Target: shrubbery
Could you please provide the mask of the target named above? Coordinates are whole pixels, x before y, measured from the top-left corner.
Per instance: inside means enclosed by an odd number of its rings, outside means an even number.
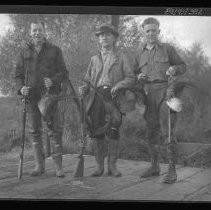
[[[1,86],[6,93],[10,92],[14,94],[14,85],[12,79],[12,71],[17,55],[21,47],[21,41],[27,39],[26,36],[30,21],[39,16],[43,20],[47,23],[47,31],[49,39],[58,45],[62,48],[65,59],[72,83],[76,90],[81,83],[79,79],[83,78],[91,56],[96,53],[98,46],[93,32],[96,26],[103,22],[109,22],[111,18],[109,15],[67,15],[63,14],[41,15],[32,15],[15,14],[11,15],[14,26],[14,31],[10,31],[2,40],[0,47],[1,54],[0,61],[1,79]],[[175,46],[187,65],[188,70],[184,77],[189,81],[193,81],[197,85],[198,89],[189,88],[185,89],[182,98],[184,105],[184,109],[178,116],[178,125],[177,132],[179,141],[194,142],[210,142],[211,130],[210,124],[211,118],[210,82],[211,76],[211,68],[200,44],[195,42],[190,50],[185,50],[180,47]],[[149,160],[145,139],[146,133],[145,124],[141,114],[137,111],[125,117],[121,131],[120,156],[127,159],[138,159]],[[14,97],[7,98],[0,98],[0,108],[1,114],[0,129],[1,127],[0,136],[1,151],[8,151],[14,146],[20,146],[21,126],[21,102]],[[61,102],[61,116],[63,120],[63,133],[64,151],[68,153],[75,153],[79,151],[78,142],[80,135],[80,125],[78,112],[72,100]],[[119,47],[126,49],[130,49],[132,54],[137,47],[142,35],[137,24],[132,17],[120,16],[120,39],[118,43]],[[12,130],[16,130],[16,137],[11,139],[7,136]],[[161,159],[165,162],[165,151],[161,149],[162,155]],[[86,153],[92,154],[93,150],[90,146]],[[130,21],[131,27],[127,28],[126,26]]]

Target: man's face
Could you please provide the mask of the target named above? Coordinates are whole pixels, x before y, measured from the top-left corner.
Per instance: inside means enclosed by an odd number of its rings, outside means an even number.
[[[33,23],[32,22],[31,27],[30,34],[32,38],[35,45],[40,44],[43,42],[45,35],[45,31],[43,25],[40,23],[37,24]]]
[[[144,33],[144,38],[146,39],[147,43],[153,44],[157,42],[158,41],[158,37],[160,32],[158,25],[154,24],[149,24],[145,25],[143,29]]]
[[[108,32],[103,32],[105,33],[101,33],[99,36],[99,43],[100,43],[102,47],[112,47],[114,44],[116,40],[116,38],[112,33]]]

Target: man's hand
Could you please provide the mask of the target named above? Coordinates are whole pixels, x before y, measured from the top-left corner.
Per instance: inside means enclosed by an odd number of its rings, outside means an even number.
[[[52,87],[53,83],[51,79],[47,77],[45,77],[44,80],[44,84],[46,88],[48,88]]]
[[[80,96],[85,96],[86,95],[88,91],[88,87],[85,85],[80,87],[79,87],[78,91]]]
[[[148,78],[146,77],[148,76],[143,73],[140,73],[140,75],[139,73],[137,77],[139,81],[147,81]]]
[[[111,93],[112,97],[115,97],[117,93],[117,92],[120,88],[118,86],[114,86],[111,90]]]
[[[30,91],[30,87],[24,86],[23,86],[20,91],[23,96],[28,96]]]
[[[166,75],[171,76],[175,76],[176,74],[176,69],[173,67],[169,67],[167,71],[166,70]]]

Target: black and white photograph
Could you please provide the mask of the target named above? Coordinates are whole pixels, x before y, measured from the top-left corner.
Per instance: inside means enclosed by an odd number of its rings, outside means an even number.
[[[86,10],[86,6],[79,8],[48,6],[49,10],[45,10],[38,6],[31,12],[33,8],[15,11],[14,6],[8,6],[14,9],[0,13],[0,200],[22,200],[101,201],[196,202],[211,202],[211,12],[204,8],[165,7],[157,9],[136,7],[135,10],[126,7],[125,14],[121,7],[100,7],[100,12],[96,7]]]

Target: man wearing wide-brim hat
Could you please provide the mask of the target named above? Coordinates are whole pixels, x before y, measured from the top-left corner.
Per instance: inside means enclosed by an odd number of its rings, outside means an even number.
[[[92,122],[92,138],[95,144],[95,153],[97,168],[91,176],[101,176],[104,172],[104,163],[106,142],[108,144],[108,175],[117,177],[122,175],[116,168],[116,163],[118,156],[119,134],[119,130],[122,120],[122,116],[116,101],[115,97],[120,90],[130,87],[134,83],[135,77],[132,68],[132,59],[130,59],[127,53],[116,49],[116,41],[119,35],[118,31],[110,24],[103,24],[96,30],[95,34],[98,38],[99,43],[101,48],[98,54],[91,58],[85,78],[92,86],[88,85],[88,83],[81,87],[79,89],[80,94],[84,95],[87,101],[86,106],[86,111]],[[108,115],[110,116],[111,122],[110,126],[103,133],[93,134],[97,130],[105,125]]]

